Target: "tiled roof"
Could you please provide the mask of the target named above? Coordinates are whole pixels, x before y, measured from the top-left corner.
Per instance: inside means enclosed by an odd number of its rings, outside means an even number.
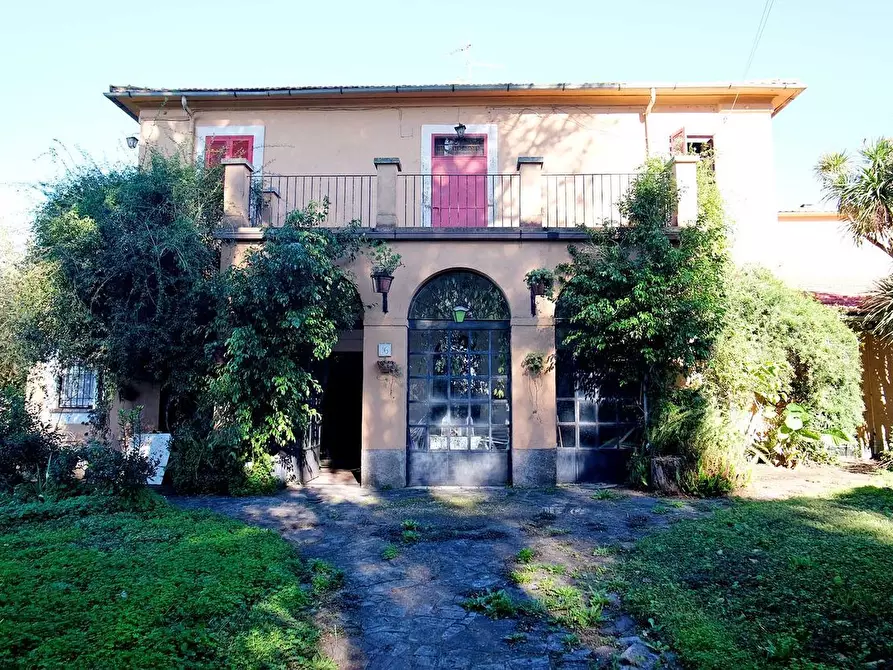
[[[861,309],[864,296],[856,296],[819,292],[813,292],[812,294],[820,303],[830,306],[841,307],[855,310]]]

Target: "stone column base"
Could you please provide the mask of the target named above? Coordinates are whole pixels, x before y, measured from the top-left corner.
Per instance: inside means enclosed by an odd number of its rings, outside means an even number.
[[[556,486],[556,462],[557,456],[555,447],[545,449],[516,449],[511,451],[512,465],[512,478],[513,486],[520,487],[543,487]]]
[[[368,450],[363,449],[362,454],[361,486],[373,488],[404,488],[406,484],[406,449],[390,449]]]

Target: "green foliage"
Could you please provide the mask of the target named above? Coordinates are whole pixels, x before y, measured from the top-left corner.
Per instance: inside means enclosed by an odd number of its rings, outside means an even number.
[[[138,501],[92,496],[67,499],[63,502],[0,507],[0,543],[5,548],[0,557],[0,665],[7,667],[82,667],[333,668],[332,663],[319,654],[319,633],[311,616],[323,593],[339,587],[338,573],[325,564],[303,564],[288,544],[270,531],[258,529],[209,513],[179,511],[153,495]]]
[[[273,460],[271,454],[260,452],[253,455],[254,460],[244,463],[242,476],[229,481],[229,494],[236,496],[247,496],[268,495],[274,493],[281,485],[279,480],[275,477]]]
[[[503,589],[495,590],[488,590],[472,595],[462,602],[462,606],[467,610],[482,613],[493,619],[510,618],[518,616],[523,611],[523,607]]]
[[[399,555],[399,551],[397,547],[392,544],[388,544],[382,551],[381,555],[382,559],[388,561],[396,559]]]
[[[793,403],[807,420],[812,438],[825,434],[837,441],[846,441],[862,423],[861,364],[858,340],[836,310],[822,305],[810,296],[788,287],[765,270],[746,267],[729,276],[730,308],[710,366],[705,372],[704,387],[718,405],[732,408],[731,417],[745,445],[755,442],[779,447],[778,430],[785,423],[785,408]],[[806,460],[827,460],[827,449],[821,441],[814,441],[805,454]],[[802,433],[789,442],[792,447],[803,447],[808,436]]]
[[[554,367],[554,355],[538,351],[527,353],[522,361],[521,366],[525,373],[531,377],[539,377],[551,371]]]
[[[893,139],[880,138],[874,142],[866,143],[859,152],[858,164],[843,152],[826,154],[821,157],[815,168],[827,200],[833,201],[847,224],[847,228],[856,243],[868,242],[893,257]]]
[[[709,358],[725,312],[724,275],[728,264],[724,219],[702,202],[697,224],[680,230],[678,243],[671,240],[667,230],[667,214],[673,209],[677,195],[669,166],[662,161],[651,160],[620,206],[631,225],[591,230],[588,244],[568,247],[572,260],[558,269],[565,278],[562,296],[572,323],[564,343],[572,351],[579,388],[593,396],[604,383],[643,385],[651,403],[659,403],[680,375],[686,376]],[[713,192],[705,187],[702,200],[708,201]]]
[[[28,285],[23,276],[21,265],[21,255],[14,246],[10,238],[9,231],[0,226],[0,388],[14,388],[24,391],[27,375],[31,364],[28,351],[20,336],[21,324],[26,317],[25,309],[28,302],[23,295],[24,287]]]
[[[23,392],[14,388],[0,389],[0,492],[10,492],[18,486],[25,486],[35,497],[42,494],[47,484],[49,468],[54,455],[62,451],[62,446],[58,437],[46,426],[42,425],[34,411],[29,407]]]
[[[525,282],[529,289],[538,288],[542,291],[539,294],[547,298],[552,299],[554,295],[554,291],[555,273],[551,270],[547,268],[537,268],[526,273],[525,278]]]
[[[863,668],[893,655],[893,623],[888,612],[893,590],[888,577],[893,565],[893,492],[888,488],[865,487],[839,493],[829,498],[802,498],[783,501],[737,503],[705,519],[682,521],[641,541],[627,561],[614,563],[612,578],[624,586],[624,604],[635,616],[654,619],[655,628],[679,655],[684,666],[703,670],[775,668]]]
[[[862,306],[864,313],[860,325],[861,329],[872,334],[887,343],[893,341],[893,274],[877,281],[863,301]]]
[[[370,244],[369,251],[372,263],[372,275],[381,275],[392,276],[398,268],[403,266],[402,261],[402,256],[394,251],[387,243],[382,240],[376,240]]]
[[[170,476],[173,487],[178,493],[187,494],[228,493],[231,488],[235,489],[242,485],[244,478],[244,448],[240,441],[238,430],[232,426],[210,431],[200,427],[210,425],[211,419],[207,416],[198,416],[192,423],[182,426],[173,434],[170,447],[171,452],[166,474]]]
[[[530,548],[523,548],[517,553],[516,559],[518,563],[526,564],[531,563],[535,555],[534,550]]]
[[[210,388],[219,428],[234,430],[245,450],[237,459],[263,465],[263,456],[299,443],[312,419],[318,416],[316,401],[322,391],[314,370],[329,356],[341,330],[350,329],[363,312],[353,280],[340,261],[351,258],[359,250],[360,240],[353,226],[345,231],[320,227],[326,217],[326,207],[311,203],[307,210],[290,213],[284,226],[270,233],[264,245],[247,255],[244,265],[228,269],[220,286],[215,343],[208,346],[215,351],[217,361]]]
[[[120,449],[92,440],[84,451],[83,456],[86,463],[84,482],[88,489],[99,494],[128,497],[137,496],[146,486],[146,480],[155,474],[157,467],[157,460],[151,461],[140,453],[138,449],[130,446]]]
[[[220,171],[207,171],[175,158],[151,157],[145,166],[116,168],[106,171],[92,165],[70,171],[64,178],[46,186],[46,201],[32,221],[33,244],[24,266],[23,308],[27,318],[22,319],[20,334],[31,346],[32,357],[39,360],[79,361],[103,371],[114,388],[139,380],[152,380],[168,386],[175,397],[190,390],[204,369],[204,345],[213,315],[212,287],[218,272],[217,244],[212,235],[223,207]]]

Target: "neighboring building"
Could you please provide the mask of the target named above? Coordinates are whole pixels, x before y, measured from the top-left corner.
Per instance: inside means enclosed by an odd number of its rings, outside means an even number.
[[[372,238],[385,239],[404,257],[388,295],[388,312],[371,286],[369,260],[361,256],[353,266],[363,303],[376,305],[365,314],[362,330],[345,333],[328,370],[320,441],[314,440],[303,467],[305,479],[314,477],[320,464],[351,469],[362,465],[362,482],[374,486],[437,484],[543,485],[610,478],[622,470],[626,452],[621,441],[629,431],[630,399],[606,389],[595,402],[575,395],[568,367],[562,361],[534,387],[520,366],[527,353],[555,351],[555,304],[538,297],[534,304],[523,277],[530,269],[554,266],[567,259],[566,244],[584,237],[578,227],[622,222],[617,203],[647,156],[677,154],[674,168],[683,193],[672,225],[684,225],[696,216],[695,153],[713,149],[717,181],[736,226],[734,252],[739,261],[755,260],[777,225],[771,119],[805,88],[794,81],[723,84],[462,85],[310,88],[156,90],[114,86],[106,96],[140,124],[140,152],[158,150],[225,165],[224,266],[239,263],[248,248],[262,242],[266,226],[280,226],[288,212],[328,196],[330,226],[358,219]],[[397,379],[379,373],[379,360],[397,362],[404,373]],[[457,305],[471,309],[462,323],[453,314]]]

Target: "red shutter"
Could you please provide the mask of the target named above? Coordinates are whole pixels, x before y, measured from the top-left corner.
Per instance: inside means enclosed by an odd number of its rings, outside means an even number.
[[[671,155],[682,155],[686,153],[686,136],[685,129],[682,128],[670,137],[670,151]]]
[[[227,151],[227,143],[225,138],[209,138],[206,142],[206,149],[205,154],[207,167],[219,165],[222,160],[226,157]]]
[[[207,166],[217,165],[225,158],[245,158],[250,164],[253,160],[254,137],[250,135],[230,136],[220,135],[208,137],[206,141],[206,148],[205,153]]]

